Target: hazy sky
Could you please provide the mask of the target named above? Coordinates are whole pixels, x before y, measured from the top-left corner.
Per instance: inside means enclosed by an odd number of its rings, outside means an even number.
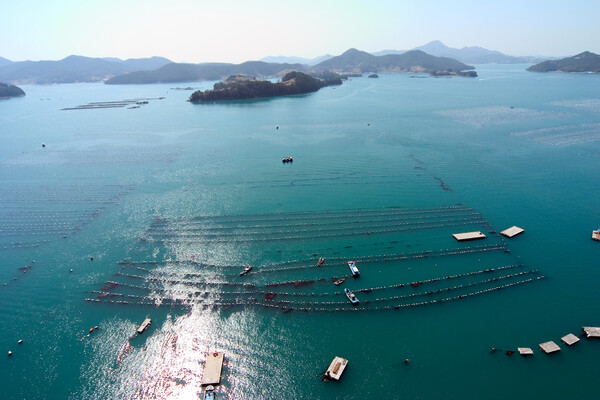
[[[410,49],[438,39],[451,47],[479,46],[513,55],[569,56],[587,50],[600,54],[600,0],[379,0],[294,0],[238,0],[0,0],[0,56],[14,61],[31,60],[57,60],[73,54],[95,57],[139,58],[160,55],[177,62],[201,62],[216,61],[237,63],[273,55],[297,56],[311,58],[328,53],[337,55],[352,47],[371,52],[387,49]]]

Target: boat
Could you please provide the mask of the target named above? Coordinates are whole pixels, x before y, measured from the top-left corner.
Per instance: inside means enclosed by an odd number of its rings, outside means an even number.
[[[319,258],[317,265],[318,266],[319,266],[323,265],[324,261],[324,258]]]
[[[354,261],[348,261],[348,265],[351,271],[353,277],[357,277],[361,274],[360,273]]]
[[[210,385],[209,385],[205,388],[204,399],[207,400],[214,400],[214,386]]]
[[[245,274],[249,273],[252,268],[252,267],[253,266],[249,265],[245,267],[244,267],[240,274],[240,276],[247,275]]]
[[[339,285],[344,282],[346,278],[345,277],[341,277],[343,278],[337,279],[338,280],[334,281],[334,285],[337,285],[335,286]]]
[[[282,160],[283,163],[289,163],[293,162],[293,160],[292,156],[286,156],[288,157],[284,157]]]
[[[325,381],[333,379],[334,380],[339,380],[347,365],[348,360],[338,356],[336,356],[331,363],[325,373],[323,379]]]
[[[142,323],[137,329],[137,333],[140,334],[142,334],[150,325],[152,320],[150,318],[146,318]]]
[[[346,288],[344,291],[346,295],[352,304],[355,305],[359,304],[359,300],[356,297],[353,292]]]
[[[595,229],[592,233],[592,239],[598,241],[600,241],[600,229],[596,230]]]

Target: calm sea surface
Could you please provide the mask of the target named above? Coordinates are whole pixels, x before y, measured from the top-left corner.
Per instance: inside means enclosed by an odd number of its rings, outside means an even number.
[[[537,74],[524,72],[526,65],[479,66],[479,79],[439,79],[401,74],[354,79],[309,95],[264,100],[195,105],[185,101],[191,93],[174,86],[208,89],[211,82],[133,86],[93,84],[22,86],[28,96],[0,102],[0,381],[3,399],[195,399],[202,395],[201,381],[207,356],[218,350],[226,353],[221,383],[216,390],[216,399],[504,399],[508,398],[585,399],[596,397],[600,341],[584,339],[569,348],[559,340],[569,332],[580,336],[582,326],[600,326],[600,244],[591,240],[591,230],[600,226],[600,76],[584,74]],[[340,382],[322,382],[321,376],[335,355],[350,360]],[[149,101],[138,108],[61,109],[129,99]],[[487,239],[457,243],[451,233],[482,231]],[[514,225],[526,227],[524,234],[508,240],[497,233]],[[546,356],[538,345],[551,340],[561,345],[561,352]],[[362,303],[354,308],[347,301],[342,289],[351,288]],[[362,274],[357,280],[350,277],[346,261],[355,260]],[[134,330],[147,317],[152,318],[151,328],[137,337]],[[519,347],[532,347],[534,356],[505,355]],[[238,273],[249,263],[254,269],[244,277]],[[280,162],[290,154],[294,163]],[[337,287],[332,279],[346,277]]]

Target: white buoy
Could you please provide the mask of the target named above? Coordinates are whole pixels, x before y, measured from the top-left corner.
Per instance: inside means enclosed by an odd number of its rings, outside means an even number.
[[[73,271],[73,269],[70,269],[71,274]]]

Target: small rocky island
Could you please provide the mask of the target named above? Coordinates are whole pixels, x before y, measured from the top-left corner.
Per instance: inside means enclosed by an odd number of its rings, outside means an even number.
[[[328,78],[324,80],[318,79],[301,72],[293,71],[286,74],[280,82],[275,83],[268,81],[237,75],[231,76],[224,81],[215,84],[213,90],[199,91],[193,92],[189,99],[190,102],[207,102],[231,100],[239,100],[274,97],[302,94],[314,92],[325,86],[338,85],[342,84],[341,77],[337,76]]]
[[[574,56],[558,60],[549,60],[532,66],[526,69],[527,71],[534,72],[558,72],[581,73],[600,73],[600,55],[598,55],[587,51]]]
[[[25,92],[20,88],[14,85],[10,85],[5,83],[0,83],[0,98],[7,98],[25,96]]]
[[[379,78],[379,75],[375,73],[371,74],[367,77],[370,78]]]

